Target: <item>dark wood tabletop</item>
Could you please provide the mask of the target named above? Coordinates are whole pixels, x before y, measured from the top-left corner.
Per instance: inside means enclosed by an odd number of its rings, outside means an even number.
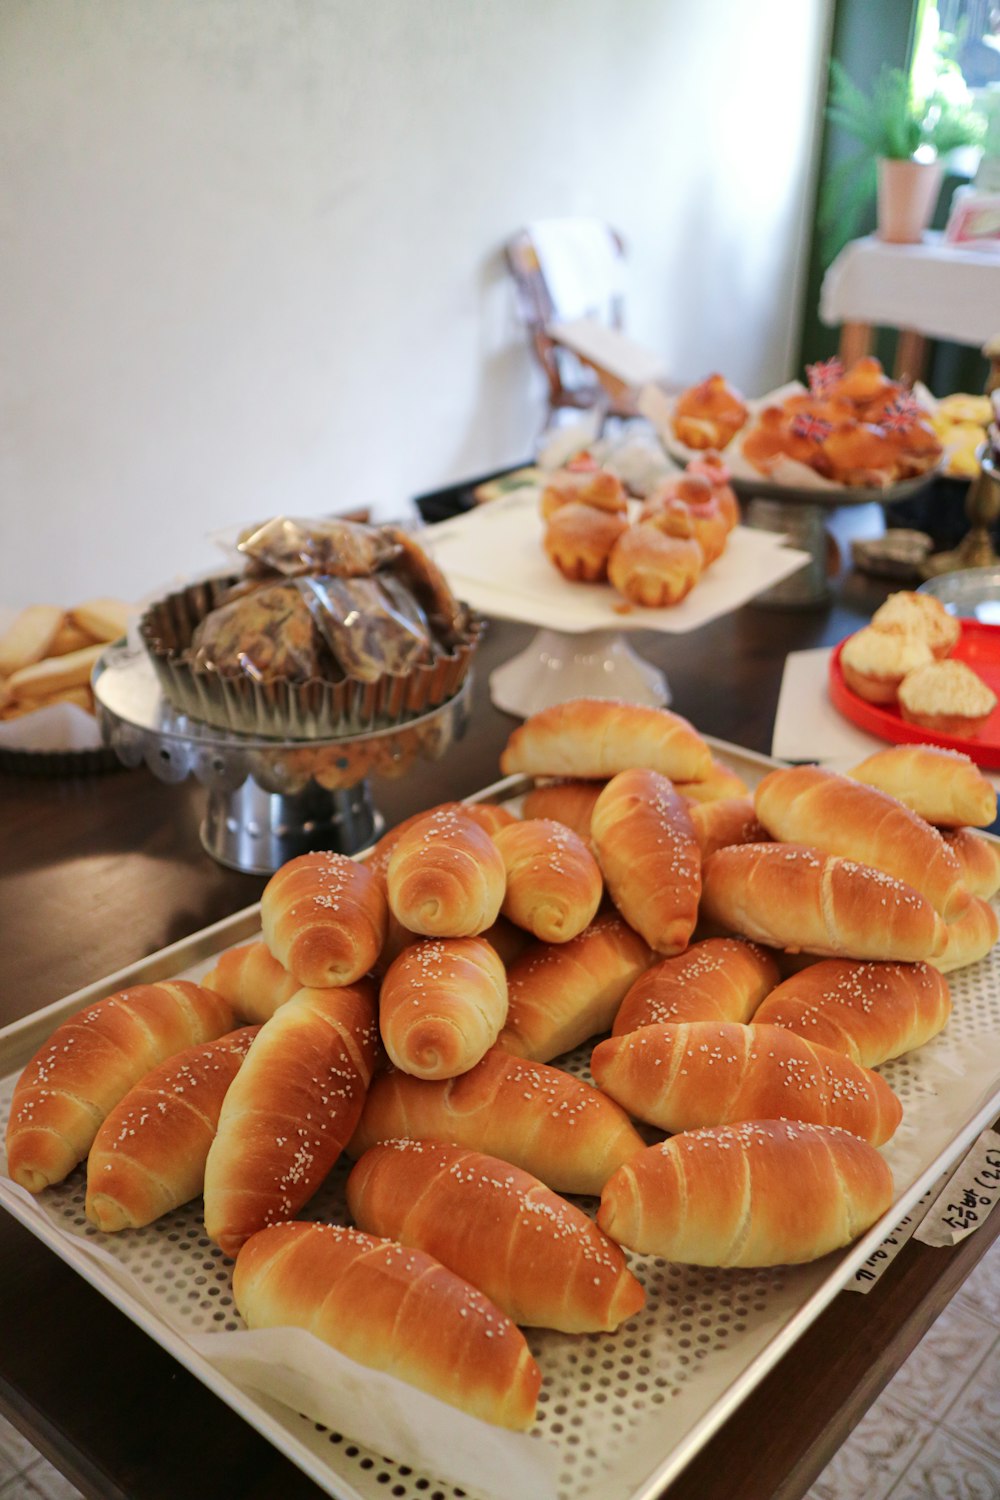
[[[319,1495],[315,1486],[221,1401],[8,1215],[0,1213],[0,1410],[80,1489],[99,1500],[167,1500],[199,1496],[298,1500]],[[198,830],[206,793],[196,782],[164,785],[143,768],[73,779],[0,774],[0,929],[3,957],[2,1026],[258,900],[264,879],[225,870],[202,851]],[[669,1500],[788,1500],[801,1496],[1000,1232],[1000,1214],[956,1248],[936,1251],[911,1241],[867,1296],[840,1295],[671,1486]],[[750,605],[689,635],[636,634],[635,649],[667,672],[674,705],[704,732],[768,754],[786,651],[834,643],[867,620],[888,589],[850,572],[837,582],[836,603],[787,611]],[[463,742],[438,764],[420,763],[401,781],[372,781],[373,798],[389,824],[426,805],[469,793],[498,778],[498,755],[515,721],[492,708],[488,691],[489,671],[529,643],[531,628],[492,621],[477,664],[474,712]]]

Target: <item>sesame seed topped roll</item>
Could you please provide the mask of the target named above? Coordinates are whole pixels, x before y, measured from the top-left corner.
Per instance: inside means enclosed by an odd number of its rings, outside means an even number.
[[[304,986],[316,988],[350,985],[373,969],[385,940],[388,917],[384,884],[372,870],[345,855],[329,852],[316,852],[299,856],[286,863],[271,877],[261,896],[261,917],[263,937],[274,958]]]
[[[612,899],[627,922],[638,931],[652,948],[667,956],[681,952],[686,947],[696,924],[701,887],[701,853],[687,805],[668,779],[655,772],[637,768],[620,773],[609,782],[595,806],[591,824],[591,838]]]

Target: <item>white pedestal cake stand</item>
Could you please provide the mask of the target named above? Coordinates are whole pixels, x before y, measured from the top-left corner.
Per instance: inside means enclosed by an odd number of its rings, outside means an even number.
[[[337,739],[284,741],[240,734],[197,721],[175,710],[164,696],[145,651],[117,644],[104,653],[95,670],[93,684],[99,720],[105,740],[128,767],[145,763],[158,779],[173,784],[193,774],[209,791],[200,834],[204,849],[220,863],[246,873],[269,874],[296,855],[322,848],[350,854],[368,845],[385,825],[373,804],[367,773],[377,765],[380,772],[399,774],[413,758],[439,759],[462,735],[468,720],[472,677],[449,702],[400,726]]]

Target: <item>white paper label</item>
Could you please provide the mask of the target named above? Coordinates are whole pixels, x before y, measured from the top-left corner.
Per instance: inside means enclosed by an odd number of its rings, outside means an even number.
[[[844,1290],[866,1293],[873,1287],[895,1257],[917,1230],[939,1189],[940,1178],[917,1202],[891,1233],[856,1271],[853,1278],[845,1286]]]
[[[946,1246],[958,1243],[983,1224],[1000,1197],[1000,1133],[990,1128],[981,1135],[948,1181],[927,1213],[916,1236],[919,1241],[931,1246]]]

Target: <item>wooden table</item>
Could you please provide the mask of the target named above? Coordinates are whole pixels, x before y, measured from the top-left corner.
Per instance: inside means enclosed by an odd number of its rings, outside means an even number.
[[[171,1500],[208,1495],[255,1500],[304,1500],[319,1493],[313,1484],[149,1338],[13,1220],[0,1212],[0,1410],[82,1490],[100,1500]],[[141,769],[78,780],[46,780],[0,774],[0,911],[4,980],[0,995],[0,1026],[257,900],[263,881],[222,869],[203,853],[197,833],[203,794],[195,783],[167,787]],[[932,1250],[911,1241],[867,1296],[841,1295],[669,1489],[670,1500],[787,1500],[801,1496],[1000,1232],[1000,1213],[954,1250]],[[688,636],[636,635],[634,645],[669,674],[675,706],[704,732],[768,753],[785,651],[836,642],[866,619],[888,591],[851,574],[831,607],[791,613],[749,606]],[[473,722],[460,749],[439,765],[420,765],[402,782],[374,782],[375,801],[390,822],[433,802],[469,793],[497,777],[498,754],[514,722],[490,706],[486,685],[489,670],[528,644],[530,629],[496,622],[480,651]]]

